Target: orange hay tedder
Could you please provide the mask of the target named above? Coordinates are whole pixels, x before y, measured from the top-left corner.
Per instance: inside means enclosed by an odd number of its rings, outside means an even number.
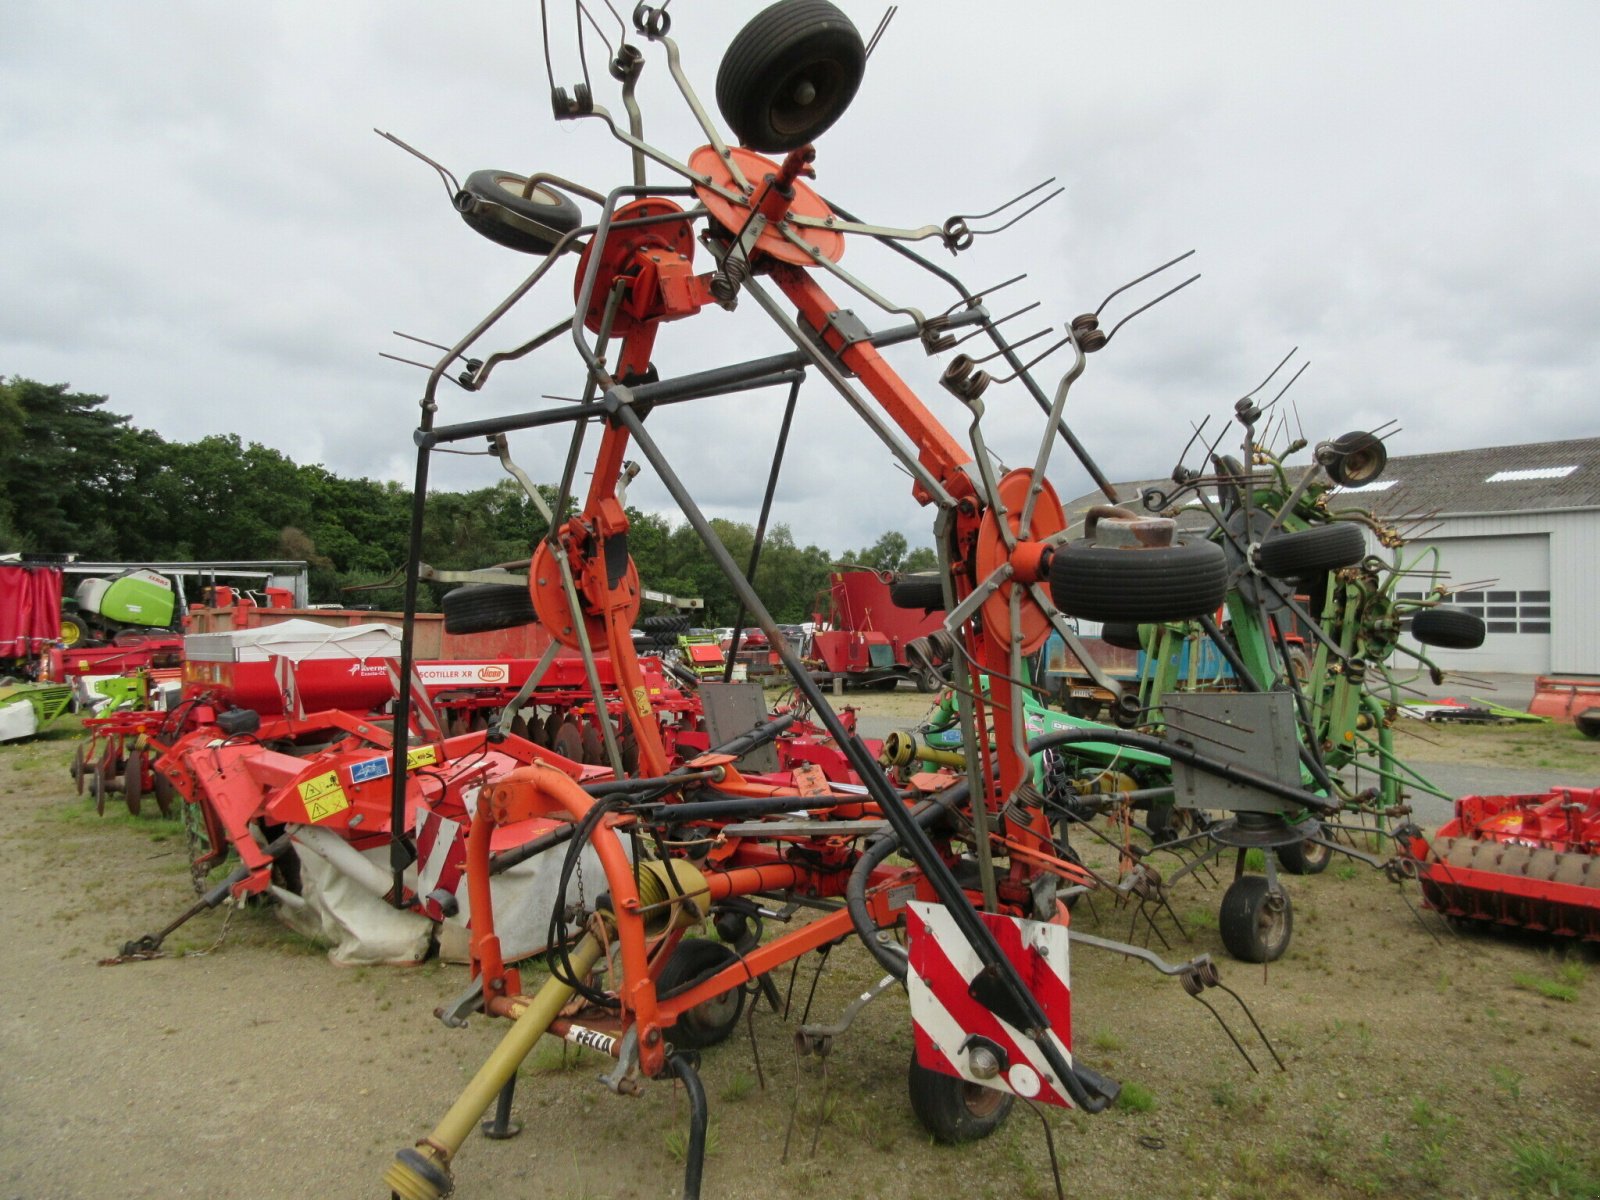
[[[501,1043],[430,1135],[398,1152],[384,1179],[394,1196],[423,1200],[450,1194],[461,1145],[491,1104],[490,1135],[507,1135],[517,1066],[541,1037],[555,1036],[613,1059],[604,1081],[617,1094],[638,1095],[647,1081],[676,1076],[692,1101],[684,1195],[699,1195],[707,1108],[691,1051],[727,1037],[750,989],[776,968],[851,934],[908,990],[918,1037],[908,1082],[915,1112],[937,1138],[963,1141],[993,1131],[1018,1096],[1104,1110],[1119,1087],[1073,1059],[1069,1021],[1067,900],[1094,885],[1034,783],[1022,703],[1030,659],[1053,630],[1078,645],[1067,616],[1148,623],[1210,614],[1223,601],[1228,570],[1218,546],[1175,539],[1173,521],[1126,510],[1064,420],[1069,392],[1092,354],[1113,340],[1095,312],[1070,320],[1047,351],[1026,364],[979,296],[911,248],[924,240],[958,253],[989,232],[968,216],[909,230],[866,224],[817,191],[813,142],[843,114],[864,74],[868,50],[853,24],[828,0],[782,0],[754,16],[727,48],[716,82],[717,104],[740,144],[726,142],[686,79],[665,7],[636,6],[630,35],[658,51],[706,142],[680,158],[645,142],[635,92],[647,55],[624,38],[609,65],[628,118],[621,125],[584,84],[551,90],[556,119],[599,122],[630,154],[632,179],[603,192],[545,174],[478,171],[459,184],[440,166],[459,213],[476,232],[543,261],[432,369],[421,403],[408,608],[412,607],[431,452],[484,440],[552,521],[532,554],[528,588],[535,619],[587,664],[608,659],[624,703],[595,710],[609,771],[580,773],[545,751],[484,784],[466,838],[473,989],[441,1013],[451,1024],[478,1010],[512,1022]],[[788,389],[758,528],[765,529],[799,388],[808,377],[831,387],[908,475],[914,498],[931,511],[945,621],[928,639],[932,665],[951,672],[968,754],[962,769],[891,777],[833,710],[718,535],[654,436],[680,417],[676,405],[759,388]],[[622,490],[638,471],[633,454],[670,495],[846,760],[849,772],[751,769],[738,758],[783,733],[782,717],[700,755],[673,755],[640,671],[630,631],[643,605]],[[550,979],[531,995],[501,949],[490,886],[496,829],[535,820],[563,829],[559,896],[550,913]],[[563,340],[583,379],[581,400],[514,414],[438,424],[440,381],[477,393],[498,370]],[[766,355],[660,379],[651,355],[667,324],[732,309],[746,300],[767,315],[777,344]],[[991,342],[995,374],[961,353],[943,363],[942,384],[958,403],[965,440],[943,424],[883,353],[904,343],[946,356],[962,328]],[[889,299],[839,264],[849,242],[903,257],[948,291],[942,313]],[[468,352],[536,286],[569,271],[575,308],[556,325],[479,359]],[[989,390],[1043,416],[1036,456],[1017,470],[999,467],[982,434]],[[1062,443],[1106,493],[1089,538],[1074,540],[1046,469]],[[567,429],[550,462],[558,500],[552,507],[511,457],[510,434]],[[1197,995],[1219,981],[1206,955],[1172,966],[1138,946],[1070,936],[1150,961]],[[404,739],[396,739],[392,776],[394,897],[406,868]],[[1309,800],[1296,788],[1193,752],[1194,768]],[[875,330],[829,293],[836,285],[852,290],[896,321]],[[605,893],[566,887],[586,847],[604,865]],[[1050,392],[1030,369],[1057,351],[1070,363]],[[398,673],[398,712],[411,709],[410,645]],[[763,920],[814,913],[765,938]],[[573,495],[589,442],[588,492]],[[708,923],[717,940],[685,935]],[[506,623],[528,619],[508,604]]]

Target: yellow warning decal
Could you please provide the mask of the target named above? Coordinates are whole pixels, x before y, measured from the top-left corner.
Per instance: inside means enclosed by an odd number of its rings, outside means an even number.
[[[634,687],[633,692],[635,711],[641,716],[647,717],[651,714],[646,690],[642,687]]]
[[[327,820],[350,806],[350,802],[335,771],[330,771],[325,774],[299,783],[298,788],[310,822],[315,823]]]
[[[438,752],[437,747],[430,745],[408,750],[406,764],[408,770],[413,770],[419,767],[433,764],[438,761]]]

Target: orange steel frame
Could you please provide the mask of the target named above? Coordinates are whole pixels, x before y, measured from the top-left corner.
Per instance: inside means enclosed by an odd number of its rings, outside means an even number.
[[[963,568],[982,538],[990,538],[989,555],[1011,563],[1013,577],[1000,593],[1043,580],[1049,557],[1038,542],[1020,534],[1009,551],[999,540],[970,473],[972,458],[870,342],[846,342],[828,321],[838,307],[806,269],[764,257],[759,241],[750,253],[917,450],[919,461],[956,503],[952,549],[958,602],[976,587]],[[622,978],[616,1022],[639,1025],[640,1068],[649,1077],[664,1070],[664,1030],[691,1008],[853,931],[849,917],[841,908],[754,949],[712,977],[667,1001],[656,996],[655,977],[679,935],[669,933],[665,942],[648,938],[633,867],[617,838],[633,818],[610,813],[600,818],[591,840],[610,886]],[[645,776],[664,775],[670,764],[647,698],[630,631],[640,605],[633,570],[609,577],[605,542],[626,536],[630,524],[616,491],[630,435],[614,420],[605,425],[583,509],[555,533],[572,565],[591,641],[604,644],[613,662]],[[554,767],[539,765],[514,770],[499,782],[474,816],[467,849],[474,973],[482,976],[486,1010],[509,1016],[520,994],[520,976],[503,962],[494,928],[489,883],[489,842],[495,825],[561,813],[580,821],[597,802],[573,780]],[[987,699],[975,687],[981,779],[991,781],[981,801],[993,813],[1029,778],[1029,765],[1007,734],[1012,707],[1021,699],[1009,671],[1009,632],[969,627],[964,636],[974,675],[988,675]],[[791,891],[818,897],[842,896],[852,862],[843,857],[834,871],[783,862],[776,849],[739,839],[714,870],[702,867],[712,901],[753,893]],[[646,367],[659,322],[692,315],[705,302],[708,275],[695,278],[696,286],[661,287],[643,243],[633,256],[633,284],[654,287],[653,309],[633,295],[618,354],[619,374]],[[1046,815],[1036,808],[1028,825],[1012,822],[1009,871],[998,892],[1005,907],[1018,910],[1031,876],[1041,869],[1083,883],[1082,872],[1057,856]],[[916,869],[880,867],[872,874],[867,898],[875,923],[887,927],[899,916],[888,891],[912,885],[921,899],[934,893]],[[770,175],[748,207],[776,224],[787,208]],[[748,796],[773,794],[774,788],[744,779],[728,764],[719,791]],[[529,581],[537,603],[565,602],[557,580],[540,577],[538,558]],[[1052,493],[1035,503],[1054,505],[1054,528],[1066,524]],[[609,280],[596,280],[596,296],[629,270],[625,262]],[[552,630],[567,645],[577,646],[577,634]],[[924,505],[933,499],[919,483],[913,494]],[[1038,607],[1024,589],[1021,604]]]

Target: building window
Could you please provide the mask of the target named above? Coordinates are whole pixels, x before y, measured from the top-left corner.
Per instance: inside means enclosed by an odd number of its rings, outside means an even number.
[[[1462,592],[1449,597],[1446,603],[1450,606],[1472,614],[1485,621],[1488,633],[1497,635],[1518,634],[1548,635],[1551,631],[1551,593],[1547,590],[1512,591],[1508,590]],[[1396,592],[1396,600],[1422,600],[1424,593],[1414,592]],[[1409,633],[1410,621],[1409,615],[1402,620],[1402,628]]]

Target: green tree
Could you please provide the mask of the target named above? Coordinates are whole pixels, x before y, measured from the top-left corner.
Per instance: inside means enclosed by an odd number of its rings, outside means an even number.
[[[67,383],[49,385],[17,377],[0,380],[0,414],[5,416],[10,434],[0,445],[0,489],[6,498],[5,549],[55,552],[71,550],[98,557],[115,551],[118,522],[109,505],[120,475],[120,462],[114,451],[128,418],[104,410],[106,396],[69,392]]]

